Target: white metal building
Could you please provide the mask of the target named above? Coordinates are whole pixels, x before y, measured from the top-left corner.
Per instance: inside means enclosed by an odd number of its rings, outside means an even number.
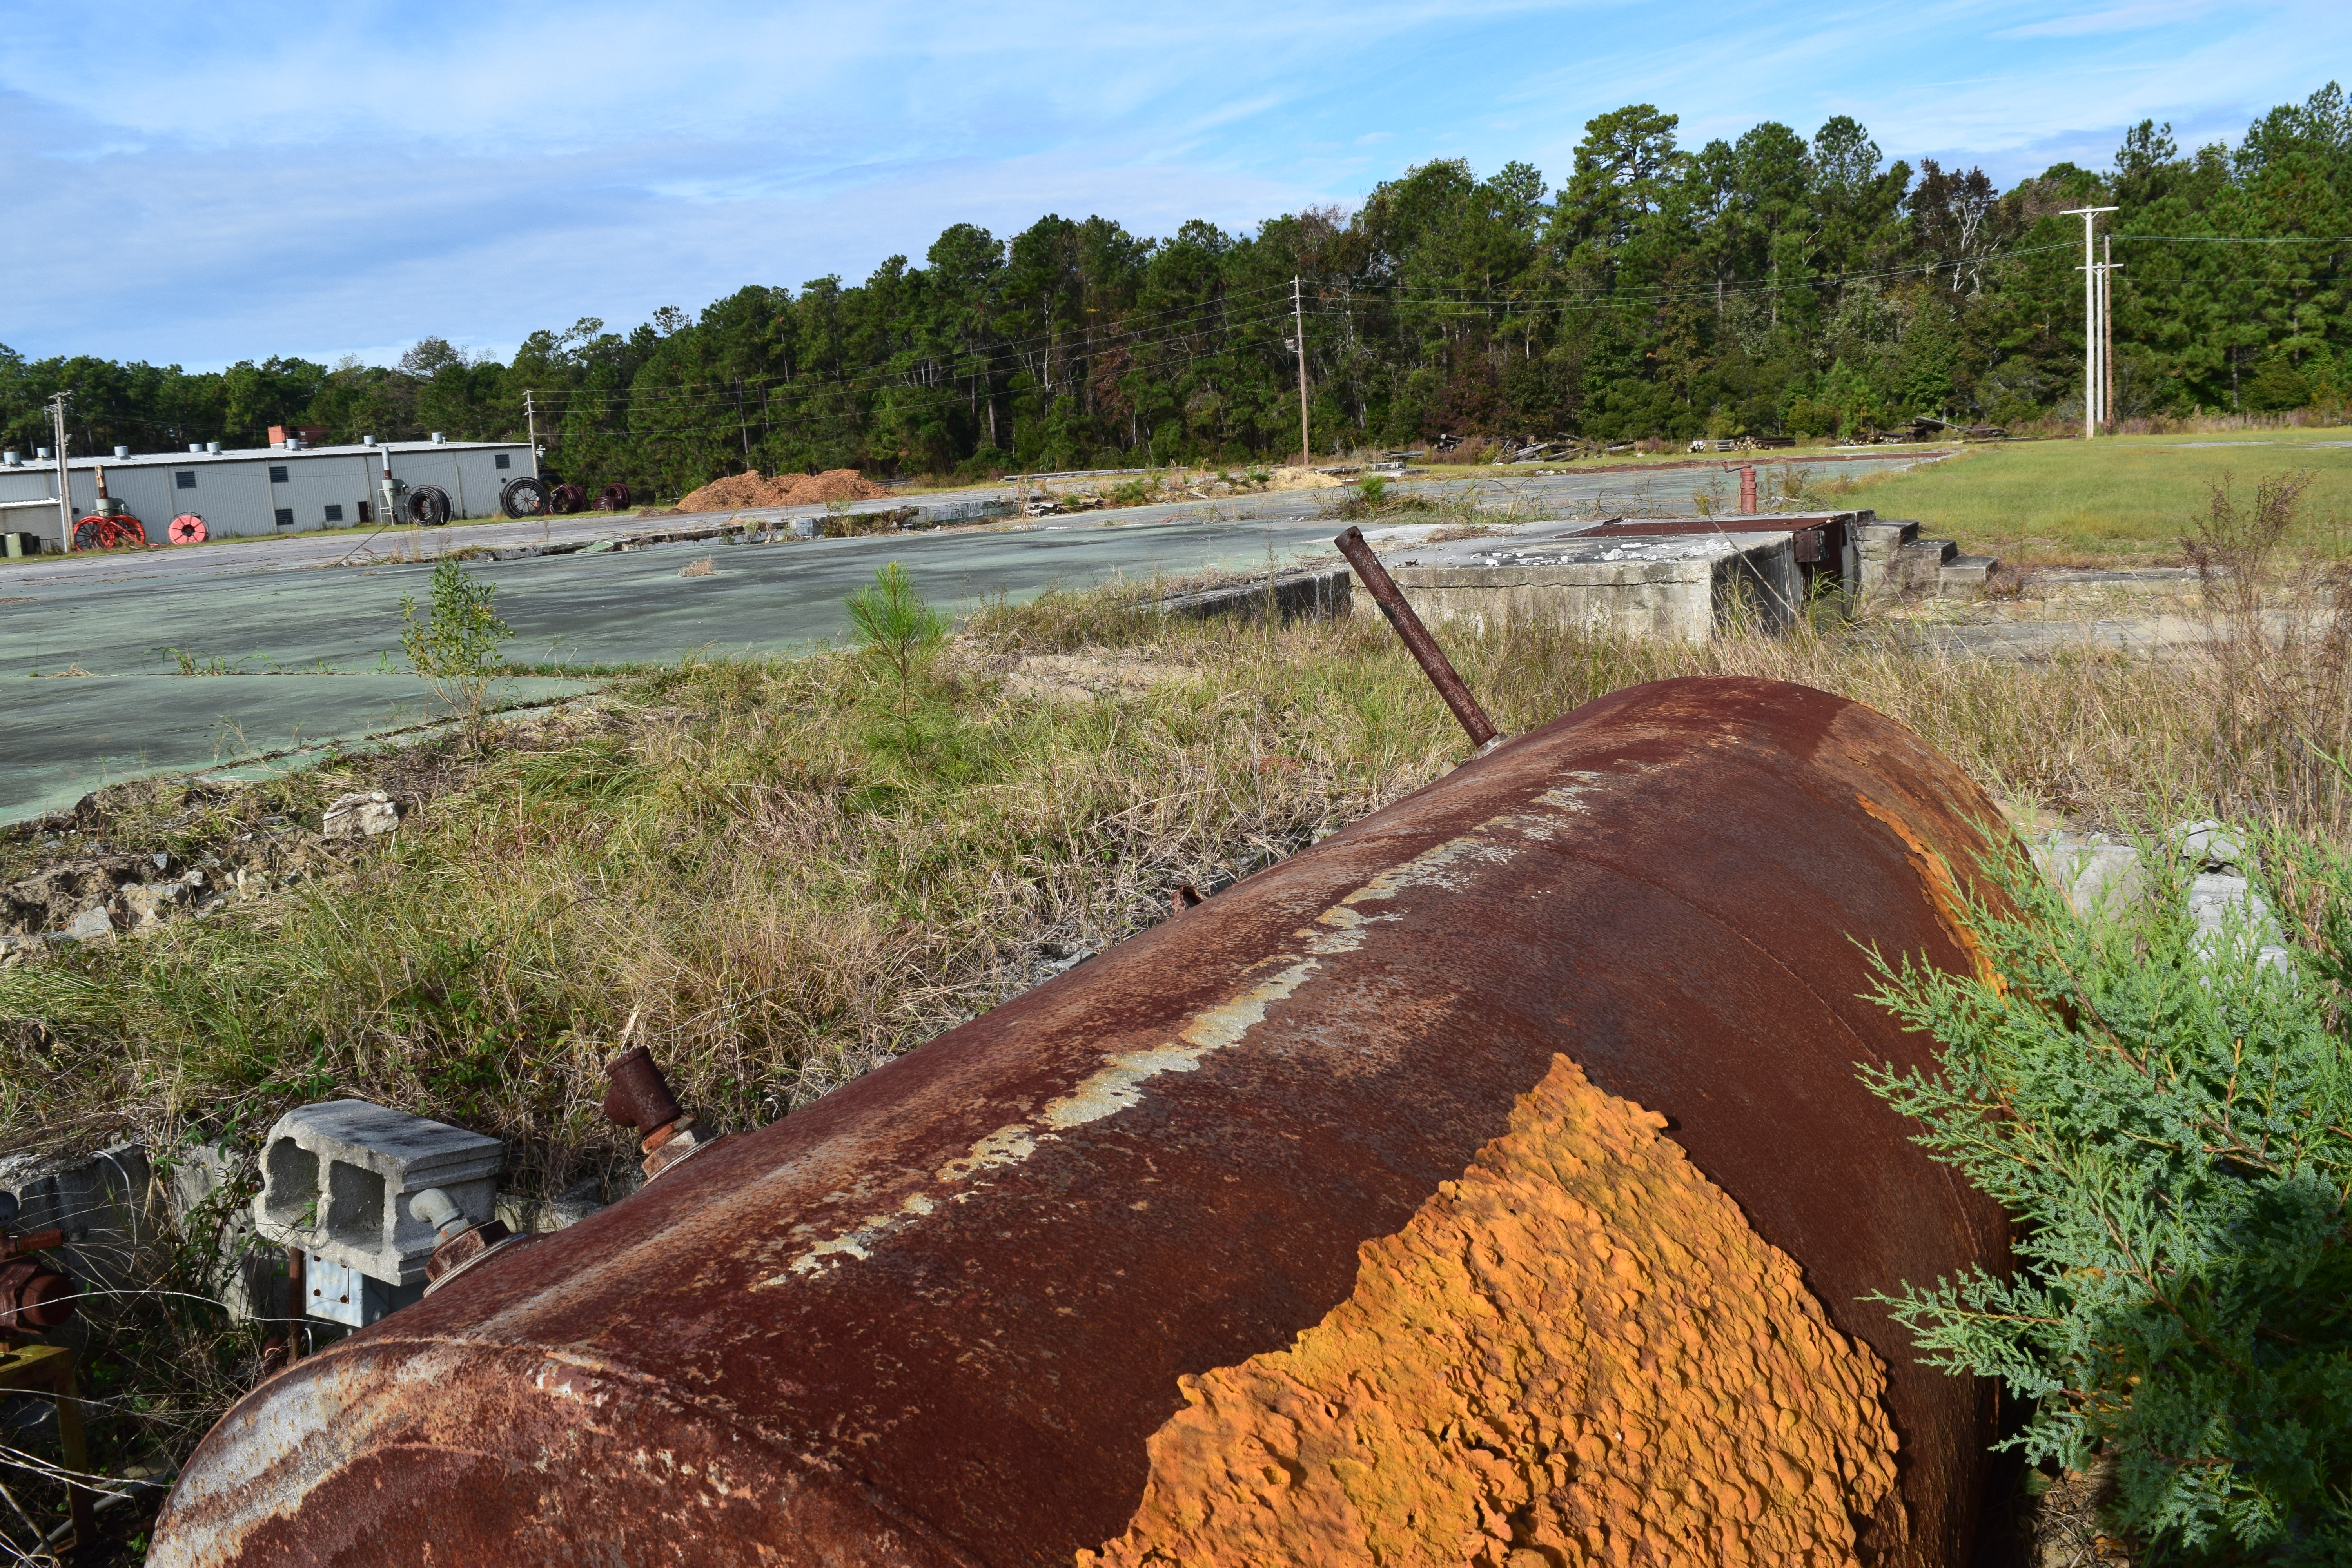
[[[202,518],[208,537],[247,536],[380,522],[384,470],[404,487],[436,486],[449,497],[453,517],[488,517],[499,511],[501,490],[512,479],[538,474],[533,449],[527,444],[435,440],[315,447],[302,444],[224,451],[207,447],[180,453],[68,458],[73,520],[95,510],[99,470],[103,468],[108,493],[141,521],[151,542],[163,543],[169,521],[184,513]],[[0,531],[36,533],[48,551],[64,548],[55,459],[16,452],[0,455]]]

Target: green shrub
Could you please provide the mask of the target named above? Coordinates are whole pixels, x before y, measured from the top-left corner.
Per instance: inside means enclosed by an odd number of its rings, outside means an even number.
[[[413,595],[404,595],[402,644],[410,665],[466,722],[469,734],[479,731],[488,687],[501,662],[500,645],[513,634],[494,610],[495,585],[467,574],[457,560],[445,555],[436,565],[429,586],[430,607],[422,614]]]
[[[2169,857],[2145,853],[2146,894],[2080,915],[2028,872],[1999,872],[2019,911],[1975,913],[1991,976],[1964,979],[1910,964],[1885,968],[1878,1001],[1939,1042],[1940,1076],[1872,1074],[1876,1092],[1925,1126],[1918,1141],[2004,1205],[2018,1225],[2016,1273],[1905,1286],[1889,1302],[1933,1364],[2003,1380],[2033,1413],[2013,1445],[2030,1459],[2083,1468],[2095,1450],[2116,1461],[2115,1524],[2171,1561],[2334,1563],[2352,1554],[2352,1248],[2347,1248],[2347,1191],[2352,1176],[2352,1083],[2347,1083],[2344,1002],[2352,967],[2352,865],[2337,848],[2267,834],[2255,886],[2269,907],[2295,914],[2293,951],[2264,963],[2263,917],[2241,910],[2219,935],[2201,935],[2186,911],[2189,873]]]
[[[893,561],[877,570],[875,583],[845,597],[845,605],[858,640],[868,652],[883,659],[896,673],[902,692],[911,679],[916,660],[937,647],[950,627],[949,620],[929,607],[901,564]]]

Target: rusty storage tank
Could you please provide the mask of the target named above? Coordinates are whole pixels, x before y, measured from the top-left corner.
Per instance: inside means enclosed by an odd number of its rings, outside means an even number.
[[[1510,1568],[1622,1561],[1958,1563],[1965,1560],[1993,1432],[1990,1388],[1919,1366],[1871,1292],[2008,1261],[2000,1212],[1927,1158],[1857,1079],[1854,1063],[1925,1064],[1929,1047],[1869,1003],[1865,943],[1958,970],[1973,961],[1955,909],[1995,809],[1952,764],[1874,710],[1800,686],[1725,678],[1668,681],[1615,693],[1526,736],[772,1126],[698,1150],[633,1196],[554,1237],[491,1253],[425,1301],[274,1377],[226,1416],[188,1463],[158,1525],[158,1568],[275,1564],[884,1564],[1460,1563]]]

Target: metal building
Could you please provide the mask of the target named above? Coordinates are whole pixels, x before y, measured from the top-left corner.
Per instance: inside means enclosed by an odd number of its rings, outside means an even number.
[[[140,521],[150,542],[163,544],[171,521],[186,514],[201,518],[207,537],[249,536],[380,522],[386,468],[405,495],[432,485],[447,497],[452,517],[475,518],[497,514],[503,488],[513,479],[539,474],[533,448],[526,442],[416,441],[310,446],[296,438],[278,447],[221,451],[216,444],[179,453],[69,457],[70,517],[62,515],[57,504],[58,472],[54,458],[14,452],[0,454],[0,531],[36,534],[46,551],[66,548],[73,522],[95,510],[101,468],[109,495]]]

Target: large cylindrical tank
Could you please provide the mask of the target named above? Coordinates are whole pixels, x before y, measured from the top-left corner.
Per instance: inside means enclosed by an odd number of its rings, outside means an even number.
[[[714,1146],[572,1229],[491,1257],[435,1294],[257,1388],[188,1462],[157,1530],[154,1565],[681,1563],[1464,1563],[1510,1568],[1621,1561],[1960,1563],[1967,1550],[1993,1431],[1990,1389],[1922,1366],[1871,1293],[2008,1261],[2000,1212],[1927,1156],[1859,1079],[1856,1063],[1928,1066],[1932,1047],[1871,1003],[1867,947],[1960,971],[1976,961],[1958,911],[1995,808],[1948,761],[1870,708],[1788,684],[1727,678],[1660,682],[1598,700],[771,1126]]]

